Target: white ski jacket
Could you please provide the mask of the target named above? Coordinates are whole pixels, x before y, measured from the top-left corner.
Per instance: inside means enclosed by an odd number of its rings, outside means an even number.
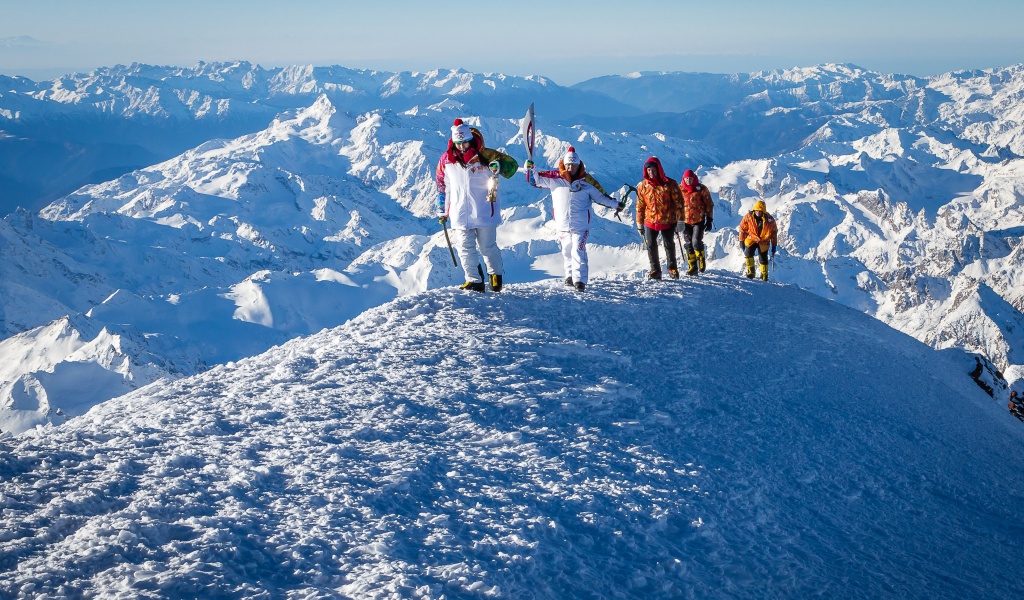
[[[537,171],[533,183],[536,187],[550,189],[553,208],[553,216],[557,230],[582,233],[589,230],[591,218],[591,207],[594,202],[610,208],[617,208],[618,204],[615,200],[607,197],[591,184],[583,179],[570,182],[563,178],[559,170]]]
[[[517,172],[518,165],[514,159],[496,150],[485,148],[470,157],[465,166],[454,159],[451,151],[442,154],[438,165],[436,179],[439,192],[445,193],[445,205],[440,207],[450,220],[451,227],[456,230],[473,229],[483,227],[496,227],[502,222],[500,196],[500,188],[495,189],[495,202],[490,202],[487,198],[491,179],[497,185],[498,178],[492,174],[488,163],[497,161],[500,165],[500,177],[508,178]]]
[[[449,163],[444,166],[447,211],[452,229],[472,229],[480,227],[498,226],[501,222],[500,195],[494,203],[487,200],[489,182],[492,178],[492,172],[486,164],[472,163],[464,167],[457,163]]]

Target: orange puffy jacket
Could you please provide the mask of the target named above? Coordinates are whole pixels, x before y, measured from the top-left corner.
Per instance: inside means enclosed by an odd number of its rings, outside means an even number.
[[[778,229],[774,218],[766,212],[762,212],[762,221],[760,229],[751,210],[744,216],[739,227],[739,239],[747,248],[757,243],[761,251],[767,251],[770,247],[777,247],[777,239]]]
[[[656,163],[658,174],[657,178],[650,178],[644,168],[644,180],[637,185],[636,220],[638,225],[643,225],[656,230],[665,230],[682,220],[683,214],[683,202],[678,183],[674,180],[666,176],[659,159],[653,157],[644,163]]]
[[[695,173],[691,170],[684,172],[683,181],[680,185],[680,190],[684,206],[684,222],[691,225],[705,222],[705,218],[713,218],[714,203],[710,193],[706,186],[700,183]],[[687,177],[691,177],[695,180],[693,186],[685,183]]]

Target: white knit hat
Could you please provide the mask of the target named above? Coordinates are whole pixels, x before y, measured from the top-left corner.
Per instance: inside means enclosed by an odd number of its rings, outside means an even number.
[[[565,154],[562,159],[562,163],[566,166],[573,164],[580,164],[581,162],[579,157],[574,148],[571,145],[567,150]]]
[[[451,129],[451,138],[454,144],[473,140],[473,135],[470,126],[464,123],[462,119],[455,119],[454,123]]]

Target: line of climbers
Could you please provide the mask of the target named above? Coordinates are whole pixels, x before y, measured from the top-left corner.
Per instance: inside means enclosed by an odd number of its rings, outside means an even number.
[[[438,221],[444,225],[451,224],[465,277],[462,289],[484,292],[487,278],[492,290],[498,292],[502,288],[503,260],[495,237],[501,219],[497,177],[511,178],[519,169],[517,161],[508,155],[485,146],[482,132],[457,118],[452,127],[447,151],[441,155],[436,171]],[[651,156],[644,164],[643,180],[637,184],[636,225],[646,247],[650,264],[649,279],[662,279],[662,270],[657,242],[659,235],[665,248],[667,272],[672,279],[679,279],[675,240],[680,222],[688,275],[695,276],[706,270],[705,232],[713,231],[714,204],[710,193],[692,170],[686,170],[681,184],[668,177],[659,159]],[[575,150],[571,145],[553,170],[536,171],[532,161],[526,161],[526,179],[533,187],[550,190],[555,225],[562,254],[566,285],[584,292],[588,279],[587,244],[593,203],[616,209],[616,216],[625,206],[625,200],[615,201],[587,171]],[[778,227],[760,199],[741,221],[739,232],[740,245],[746,259],[746,277],[755,278],[754,257],[759,254],[761,280],[767,281],[769,251],[773,256],[777,249]]]

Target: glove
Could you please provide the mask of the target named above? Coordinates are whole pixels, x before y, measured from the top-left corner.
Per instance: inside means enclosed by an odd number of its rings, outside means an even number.
[[[705,222],[704,231],[709,232],[713,230],[713,219],[709,217],[708,217]]]
[[[619,200],[617,204],[617,207],[616,212],[621,212],[626,206],[626,201],[624,200]]]
[[[438,220],[439,224],[445,225],[446,223],[449,219],[448,215],[441,214],[443,215],[439,215]]]
[[[527,160],[525,163],[525,169],[530,170],[534,169],[535,163],[531,160]]]
[[[489,167],[492,173],[496,175],[500,172],[501,166],[500,162],[496,160],[489,163]]]

